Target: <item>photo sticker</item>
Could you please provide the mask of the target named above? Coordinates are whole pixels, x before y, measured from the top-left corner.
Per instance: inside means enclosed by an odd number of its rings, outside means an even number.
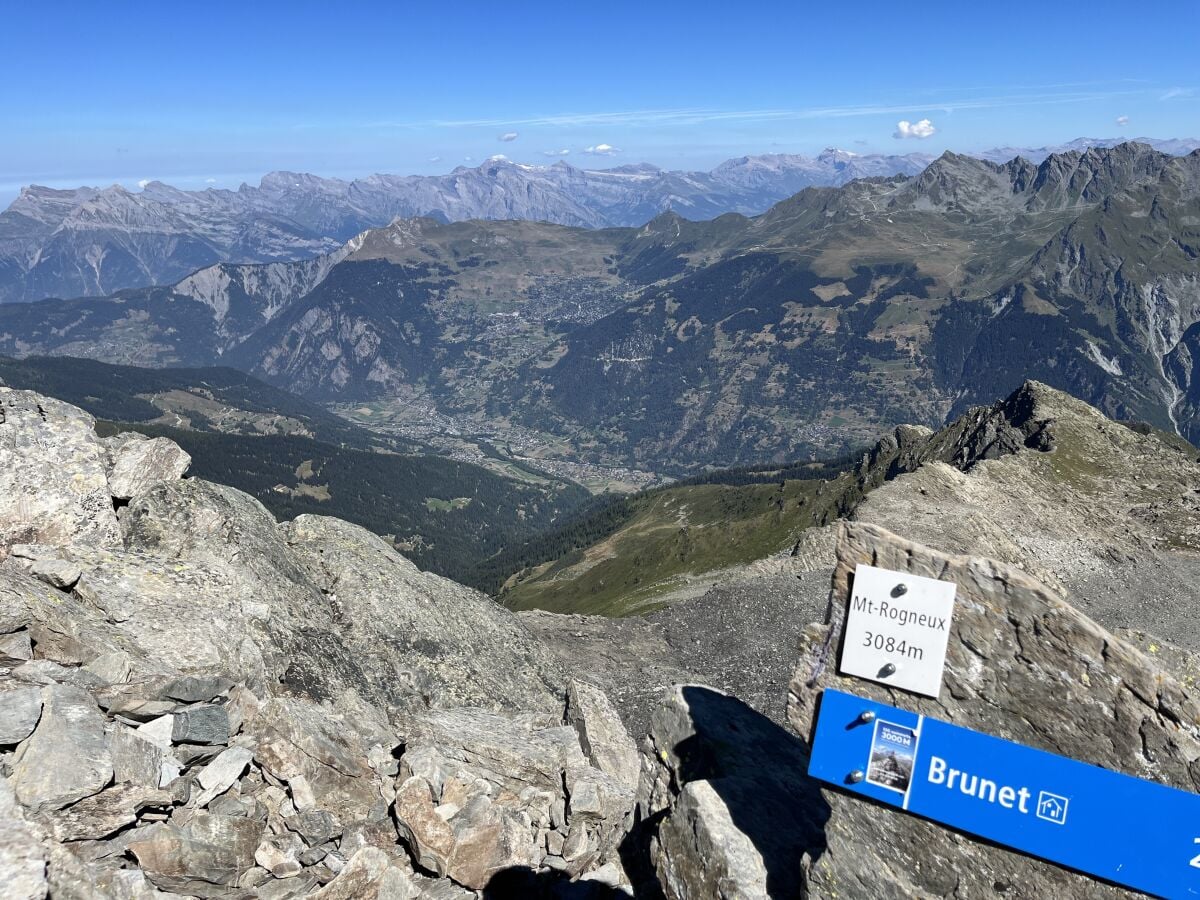
[[[877,719],[872,740],[866,782],[903,793],[907,791],[912,778],[917,742],[917,736],[913,729]]]

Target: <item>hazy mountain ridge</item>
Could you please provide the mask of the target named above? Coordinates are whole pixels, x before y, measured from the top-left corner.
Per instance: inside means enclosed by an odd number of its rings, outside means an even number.
[[[350,181],[292,172],[271,172],[256,186],[186,192],[155,180],[136,193],[119,186],[65,190],[29,186],[0,217],[0,302],[106,294],[125,288],[172,283],[194,270],[218,262],[263,262],[300,259],[331,251],[363,229],[383,226],[396,217],[430,216],[447,222],[474,219],[524,219],[587,227],[640,224],[669,207],[701,220],[732,211],[755,213],[809,184],[840,184],[864,174],[916,173],[932,159],[927,155],[863,156],[829,150],[814,159],[793,154],[732,159],[710,172],[673,172],[646,165],[590,170],[567,165],[531,166],[495,159],[438,176],[375,175]]]
[[[926,154],[859,154],[831,148],[813,158],[789,153],[732,158],[708,172],[667,171],[648,164],[601,169],[576,168],[562,161],[548,166],[523,165],[498,158],[438,176],[375,175],[350,181],[284,171],[269,173],[256,186],[188,191],[154,180],[135,193],[119,185],[58,190],[39,186],[27,187],[0,217],[0,303],[56,297],[99,296],[127,288],[174,283],[196,269],[221,262],[251,263],[302,259],[333,251],[357,233],[401,217],[429,216],[446,222],[474,219],[525,219],[594,228],[638,225],[669,209],[697,221],[732,212],[754,215],[808,186],[839,186],[858,178],[917,174],[934,158]],[[1058,148],[993,150],[976,155],[999,162],[1021,154],[1037,163],[1052,152],[1115,144],[1116,140],[1080,139]],[[1200,146],[1195,140],[1145,141],[1170,153],[1185,153]]]

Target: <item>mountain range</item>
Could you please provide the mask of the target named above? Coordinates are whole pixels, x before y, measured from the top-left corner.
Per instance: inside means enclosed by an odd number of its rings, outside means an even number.
[[[28,186],[0,217],[0,303],[44,298],[105,295],[125,288],[169,284],[216,262],[265,262],[302,259],[332,251],[362,230],[386,225],[395,218],[425,216],[444,221],[479,219],[522,219],[593,228],[639,225],[668,209],[693,220],[710,219],[730,211],[752,216],[808,186],[838,186],[857,178],[919,173],[933,158],[925,154],[879,155],[828,149],[816,157],[779,154],[732,158],[708,172],[668,171],[646,164],[603,169],[579,169],[562,162],[547,166],[524,165],[497,158],[439,176],[374,175],[350,181],[290,172],[271,172],[256,186],[187,192],[155,180],[134,192],[119,185],[62,190]],[[1062,147],[1023,150],[1008,148],[984,152],[981,157],[1002,161],[1020,155],[1039,163],[1048,153],[1114,144],[1112,140],[1080,139]],[[1186,153],[1200,145],[1196,140],[1146,141],[1169,153]]]
[[[639,228],[591,229],[525,221],[442,223],[429,218],[404,220],[358,235],[332,253],[305,262],[211,266],[167,287],[120,292],[110,297],[0,306],[0,353],[85,356],[138,365],[230,365],[329,404],[365,424],[421,439],[431,430],[483,436],[529,461],[575,460],[680,475],[702,466],[782,461],[863,446],[900,421],[934,425],[1033,377],[1082,397],[1116,418],[1143,420],[1194,440],[1200,433],[1200,152],[1180,157],[1128,142],[1114,148],[1054,153],[1038,164],[1019,158],[1000,164],[947,152],[916,176],[893,175],[804,190],[754,218],[731,213],[700,223],[666,212]]]

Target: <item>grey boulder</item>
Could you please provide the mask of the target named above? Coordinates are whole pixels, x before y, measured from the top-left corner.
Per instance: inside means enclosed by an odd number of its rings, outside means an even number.
[[[111,465],[108,474],[109,491],[114,499],[125,501],[129,500],[157,482],[178,480],[186,473],[191,463],[191,457],[171,440],[161,437],[147,439],[140,436],[121,435],[109,441]]]
[[[13,769],[12,782],[19,803],[34,812],[58,809],[98,792],[111,781],[113,774],[112,758],[105,738],[106,720],[90,694],[79,687],[55,684],[42,690],[43,709],[40,721],[30,737],[18,748]]]

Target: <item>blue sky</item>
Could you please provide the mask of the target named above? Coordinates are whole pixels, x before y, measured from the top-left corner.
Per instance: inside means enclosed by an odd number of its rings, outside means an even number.
[[[708,168],[729,156],[769,152],[813,153],[828,145],[866,152],[969,150],[1003,145],[1038,146],[1082,136],[1200,136],[1200,2],[878,3],[542,3],[254,2],[53,2],[5,4],[0,32],[0,202],[8,203],[20,184],[101,184],[159,179],[186,187],[235,186],[277,168],[351,177],[373,172],[438,173],[500,153],[521,162],[567,161],[584,167],[646,161],[672,168]]]

